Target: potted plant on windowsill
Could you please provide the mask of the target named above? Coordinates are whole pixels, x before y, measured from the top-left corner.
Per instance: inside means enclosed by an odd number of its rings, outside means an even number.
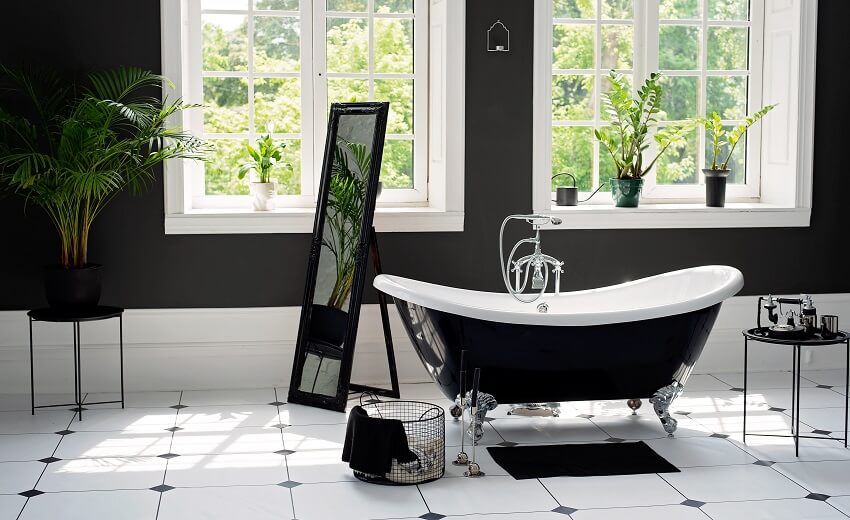
[[[276,183],[271,180],[271,172],[281,161],[283,152],[286,147],[285,143],[275,143],[270,134],[258,138],[256,147],[246,143],[246,150],[251,160],[241,165],[238,175],[239,179],[243,179],[248,173],[253,171],[256,179],[250,183],[250,190],[253,197],[253,209],[259,211],[267,211],[275,209]],[[286,163],[287,168],[292,167]]]
[[[661,73],[652,73],[641,88],[637,91],[637,97],[633,97],[630,86],[623,75],[612,70],[607,76],[612,88],[603,95],[604,112],[612,119],[608,128],[599,128],[594,131],[596,137],[613,160],[617,173],[616,177],[611,179],[612,198],[616,207],[638,207],[645,174],[650,172],[659,158],[671,145],[684,143],[686,134],[695,128],[696,123],[692,121],[676,122],[658,128],[658,115],[661,110],[662,88],[660,84]],[[654,137],[657,147],[657,153],[651,161],[644,161],[644,154],[649,147],[649,136],[652,130],[656,130]]]
[[[90,231],[95,220],[118,193],[127,188],[139,194],[154,180],[153,168],[170,159],[201,159],[206,149],[202,141],[179,129],[168,126],[166,120],[184,110],[195,107],[179,101],[169,102],[150,95],[169,83],[164,77],[136,68],[122,68],[90,74],[82,84],[71,84],[50,72],[22,73],[0,67],[0,75],[13,97],[3,102],[0,108],[0,185],[26,197],[27,202],[43,208],[57,231],[60,241],[59,264],[45,267],[45,290],[49,305],[57,307],[97,305],[101,290],[101,265],[89,263],[88,250]]]
[[[698,118],[696,123],[704,125],[708,137],[711,141],[712,149],[712,160],[711,167],[702,170],[705,178],[706,194],[706,207],[725,207],[726,182],[731,170],[728,168],[729,162],[736,147],[749,128],[761,119],[777,105],[773,104],[765,106],[755,113],[746,117],[744,122],[737,126],[727,133],[717,112],[712,112],[709,118]],[[718,161],[724,149],[728,150],[725,159]]]

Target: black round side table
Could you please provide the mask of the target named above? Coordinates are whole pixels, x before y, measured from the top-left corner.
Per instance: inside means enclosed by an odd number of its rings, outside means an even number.
[[[818,335],[810,339],[780,339],[768,336],[768,328],[761,327],[742,331],[744,338],[744,374],[743,387],[744,397],[743,420],[743,440],[746,444],[747,398],[748,352],[748,344],[750,340],[773,345],[792,347],[792,372],[791,435],[750,433],[751,436],[792,437],[795,443],[795,455],[799,457],[799,438],[810,438],[842,441],[846,449],[848,438],[848,398],[850,387],[850,334],[844,331],[838,331],[835,336],[827,339]],[[838,438],[821,436],[801,435],[799,430],[800,416],[800,387],[801,371],[800,356],[802,347],[830,346],[829,345],[845,344],[845,391],[844,438]]]
[[[123,308],[111,306],[92,306],[75,308],[45,308],[32,310],[27,313],[29,321],[31,395],[31,412],[34,416],[36,408],[47,408],[69,406],[74,406],[78,414],[78,419],[82,421],[82,388],[80,323],[118,318],[119,322],[119,340],[120,382],[121,400],[85,403],[89,405],[119,403],[124,407],[123,352]],[[33,339],[33,325],[35,321],[59,323],[73,323],[73,331],[74,379],[75,383],[74,403],[55,404],[35,406],[35,397]]]

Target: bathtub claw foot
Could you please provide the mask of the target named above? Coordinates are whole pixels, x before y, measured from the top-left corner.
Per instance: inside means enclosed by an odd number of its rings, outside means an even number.
[[[492,395],[479,391],[477,398],[478,399],[476,412],[473,416],[471,412],[471,392],[467,394],[467,398],[465,401],[465,409],[470,411],[471,418],[467,433],[470,439],[474,439],[477,443],[483,436],[483,423],[485,422],[487,412],[496,408],[498,404],[496,400]]]
[[[669,409],[675,399],[681,394],[683,387],[679,382],[674,382],[658,390],[649,401],[653,406],[656,414],[660,420],[665,431],[669,437],[672,437],[677,428],[677,420],[670,416]]]

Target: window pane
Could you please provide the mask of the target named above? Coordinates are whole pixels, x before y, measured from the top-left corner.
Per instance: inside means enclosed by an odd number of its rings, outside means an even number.
[[[201,0],[201,9],[230,10],[244,10],[248,8],[247,0]]]
[[[749,17],[749,0],[707,0],[708,4],[708,13],[709,19],[718,20],[747,20]]]
[[[659,67],[664,70],[696,70],[698,66],[700,29],[696,27],[673,25],[674,26],[660,26],[659,33]]]
[[[613,160],[609,152],[604,147],[600,146],[599,151],[599,184],[606,183],[599,191],[602,192],[606,192],[610,193],[611,189],[610,179],[615,178],[617,174],[617,170]]]
[[[277,164],[273,170],[271,176],[273,181],[277,183],[277,195],[298,195],[302,192],[300,188],[301,182],[301,140],[284,140],[286,147],[283,152],[283,157],[281,162]]]
[[[699,77],[694,77],[664,76],[661,80],[662,91],[661,106],[662,112],[659,119],[669,121],[675,121],[684,120],[698,115],[698,93]]]
[[[413,13],[413,0],[375,0],[374,3],[375,13]]]
[[[593,92],[594,76],[588,75],[554,75],[552,84],[553,120],[593,120]]]
[[[204,102],[204,133],[239,133],[248,131],[248,95],[247,80],[243,78],[203,78]]]
[[[329,18],[327,22],[327,72],[367,73],[369,51],[367,21],[363,19]]]
[[[204,14],[202,18],[203,46],[203,69],[209,71],[247,71],[247,50],[248,46],[247,29],[247,17],[239,15]]]
[[[301,133],[301,115],[300,78],[257,78],[254,84],[255,127],[257,133],[271,132],[276,133]]]
[[[602,0],[602,18],[609,19],[629,19],[633,18],[632,0]]]
[[[553,68],[560,69],[592,69],[594,65],[593,55],[594,31],[592,26],[556,24],[553,30]]]
[[[588,191],[592,185],[593,151],[593,142],[592,127],[553,127],[552,132],[552,174],[567,172],[575,176],[577,180],[577,185],[581,191]],[[552,181],[553,189],[559,185],[571,185],[563,183],[567,180],[562,177]]]
[[[296,72],[300,70],[300,24],[298,19],[293,17],[277,17],[259,16],[254,18],[254,71],[259,72]]]
[[[747,70],[748,38],[748,29],[742,28],[710,27],[708,31],[708,70]]]
[[[368,8],[368,4],[367,0],[327,0],[326,7],[327,11],[350,12],[366,12]]]
[[[746,181],[746,133],[737,145],[727,166],[731,171],[728,178],[727,183],[744,184]],[[710,134],[706,134],[705,159],[706,168],[710,167],[713,159],[712,151],[713,149]],[[728,154],[728,146],[722,146],[716,162],[720,163],[725,160]],[[724,127],[727,134],[734,128],[731,126]]]
[[[603,95],[611,89],[611,85],[609,80],[606,76],[602,76],[601,81],[602,87],[600,99],[600,119],[603,121],[610,121],[611,117],[608,113],[605,108]],[[628,74],[624,74],[623,77],[627,84],[632,88],[633,83],[632,79],[632,75]]]
[[[238,172],[240,165],[249,160],[245,147],[247,141],[237,140],[216,139],[209,142],[214,148],[208,155],[204,165],[205,191],[206,195],[243,195],[249,193],[247,176],[244,180],[238,180]]]
[[[382,159],[382,167],[380,176],[380,180],[384,183],[384,188],[392,189],[413,188],[413,140],[408,140],[386,139]]]
[[[390,107],[387,128],[387,134],[413,134],[413,80],[374,80],[374,97],[376,101],[390,101]]]
[[[633,45],[633,27],[630,25],[601,25],[602,46],[601,50],[602,54],[601,58],[602,70],[619,69],[632,69]]]
[[[699,5],[698,0],[661,0],[659,6],[659,19],[693,19],[699,17]]]
[[[671,145],[664,154],[658,159],[656,175],[658,184],[696,184],[698,180],[697,164],[696,160],[697,154],[697,133],[694,131],[682,145]]]
[[[594,18],[595,14],[595,8],[596,0],[553,0],[553,16],[559,18]]]
[[[723,120],[734,120],[743,119],[746,115],[748,78],[744,76],[730,77],[718,77],[712,76],[707,78],[707,98],[706,115],[710,115],[715,110]]]
[[[254,0],[254,7],[258,10],[274,10],[295,11],[299,10],[299,0]]]
[[[374,71],[380,73],[413,73],[413,27],[412,20],[396,19],[374,19],[375,47],[374,54]]]
[[[368,80],[362,79],[347,79],[329,78],[327,82],[328,100],[328,107],[331,103],[338,102],[349,102],[368,101],[369,93],[368,84]]]

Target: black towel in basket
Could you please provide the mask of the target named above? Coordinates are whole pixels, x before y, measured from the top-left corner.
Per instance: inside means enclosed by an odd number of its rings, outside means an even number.
[[[400,420],[392,419],[374,418],[369,416],[367,411],[360,406],[355,406],[352,410],[349,417],[342,455],[342,460],[349,463],[351,469],[373,475],[383,476],[391,471],[392,460],[396,459],[399,463],[413,462],[417,459],[416,455],[409,450],[407,438],[403,424]]]

